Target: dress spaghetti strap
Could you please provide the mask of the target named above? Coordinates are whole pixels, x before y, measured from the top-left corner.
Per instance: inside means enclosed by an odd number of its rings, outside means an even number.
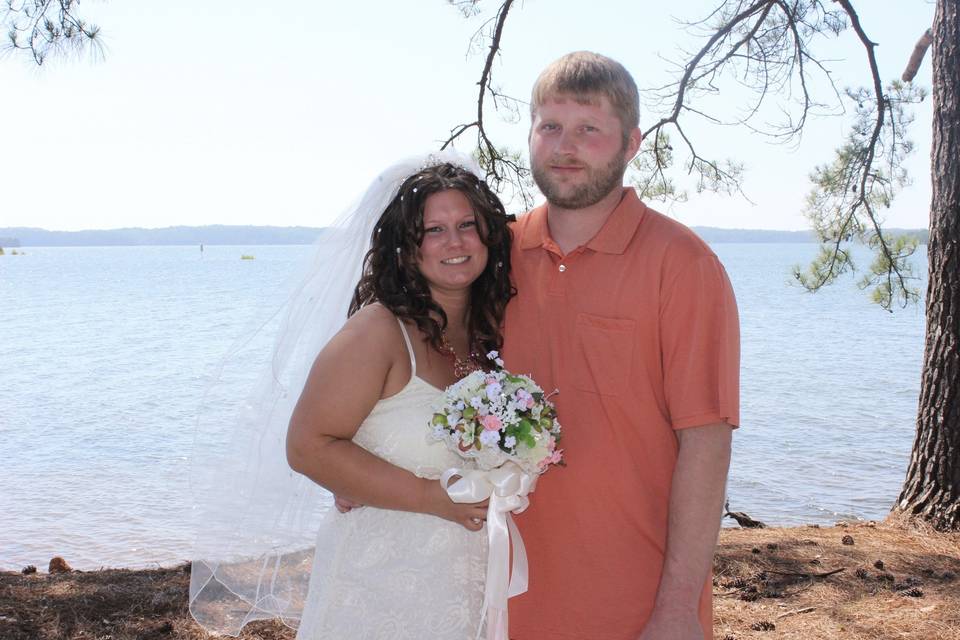
[[[410,339],[406,328],[403,322],[400,318],[397,318],[406,346],[410,360],[411,366],[411,377],[416,377],[416,360]]]

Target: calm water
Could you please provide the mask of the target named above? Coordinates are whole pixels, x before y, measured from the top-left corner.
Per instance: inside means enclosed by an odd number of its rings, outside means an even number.
[[[197,247],[26,248],[26,256],[0,256],[0,540],[0,568],[15,569],[27,564],[45,565],[52,555],[64,555],[76,568],[170,564],[190,558],[188,462],[197,407],[213,365],[250,322],[251,310],[276,308],[281,285],[310,248],[298,247],[207,247],[202,257]],[[739,300],[742,326],[742,428],[736,433],[729,491],[731,507],[773,524],[829,523],[841,518],[882,518],[898,494],[912,443],[923,343],[923,310],[917,306],[889,314],[871,304],[849,279],[815,296],[789,285],[789,266],[807,261],[816,251],[813,245],[718,244],[714,247],[727,266]],[[240,260],[243,253],[256,255],[254,260]]]

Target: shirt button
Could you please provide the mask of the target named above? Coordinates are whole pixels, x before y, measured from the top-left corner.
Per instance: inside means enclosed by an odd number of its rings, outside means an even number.
[[[559,266],[559,270],[561,273],[565,272],[566,268],[567,268],[564,264],[560,264]]]

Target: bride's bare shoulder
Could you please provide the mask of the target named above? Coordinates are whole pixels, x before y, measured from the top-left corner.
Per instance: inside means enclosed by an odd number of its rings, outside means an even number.
[[[349,335],[351,339],[360,340],[382,344],[391,344],[396,342],[399,332],[399,326],[397,318],[390,310],[378,303],[373,303],[365,306],[352,315],[344,326],[342,332]]]

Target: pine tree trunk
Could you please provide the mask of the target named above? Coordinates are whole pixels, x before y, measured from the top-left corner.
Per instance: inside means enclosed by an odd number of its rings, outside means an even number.
[[[932,196],[928,252],[929,276],[926,304],[926,339],[916,436],[906,480],[894,511],[921,518],[940,530],[960,530],[960,0],[938,0],[933,29],[932,59],[933,77],[932,83],[933,127],[931,160]]]

